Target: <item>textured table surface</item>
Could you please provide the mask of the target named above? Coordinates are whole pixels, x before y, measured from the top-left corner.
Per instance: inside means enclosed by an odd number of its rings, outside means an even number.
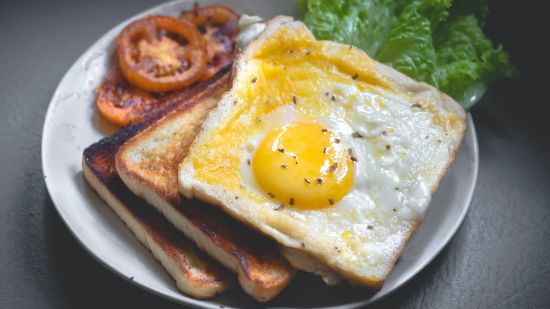
[[[550,26],[545,11],[535,5],[544,1],[519,2],[515,1],[492,1],[492,14],[487,24],[488,34],[504,44],[523,73],[518,81],[504,81],[493,87],[473,113],[479,139],[480,157],[479,179],[469,214],[451,242],[426,269],[394,294],[373,308],[550,308],[550,106],[548,78],[550,53],[547,47],[550,36]],[[180,308],[175,304],[148,293],[122,280],[103,267],[86,253],[71,235],[59,217],[47,193],[43,179],[40,158],[41,133],[46,109],[55,88],[66,70],[97,38],[122,20],[158,3],[150,0],[96,1],[0,1],[0,308],[108,308],[121,306],[125,308]]]

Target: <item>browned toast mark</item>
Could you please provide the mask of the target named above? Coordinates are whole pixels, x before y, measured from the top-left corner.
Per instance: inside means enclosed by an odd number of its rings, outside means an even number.
[[[188,92],[172,95],[162,109],[158,110],[145,121],[129,125],[121,129],[114,134],[93,144],[84,150],[83,159],[83,167],[85,176],[89,183],[125,222],[132,231],[163,265],[176,280],[178,288],[183,292],[198,298],[209,298],[227,289],[231,280],[226,270],[191,243],[160,214],[141,199],[134,195],[122,182],[114,166],[115,155],[119,148],[129,139],[170,111],[179,108],[189,99],[207,90],[210,85],[217,83],[228,83],[228,74],[226,69],[216,77],[207,82],[200,83],[190,88]]]
[[[186,108],[179,108],[167,114],[160,120],[150,125],[121,147],[116,156],[116,167],[124,183],[136,194],[143,197],[179,229],[225,266],[238,273],[241,285],[246,292],[259,301],[267,301],[278,295],[291,280],[295,271],[281,254],[273,241],[245,226],[220,210],[207,204],[185,199],[179,194],[178,183],[178,174],[179,164],[185,156],[195,136],[199,133],[203,121],[209,111],[216,105],[218,100],[229,87],[217,88],[212,85],[211,90],[195,97],[187,103]],[[158,147],[148,147],[148,140],[163,145]],[[135,159],[134,153],[138,153],[139,159]]]

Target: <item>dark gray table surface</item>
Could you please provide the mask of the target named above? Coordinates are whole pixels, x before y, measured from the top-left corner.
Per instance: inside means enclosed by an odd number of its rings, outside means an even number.
[[[480,164],[478,183],[469,213],[460,229],[450,243],[427,268],[394,294],[373,307],[387,308],[550,308],[550,118],[549,53],[550,25],[541,1],[492,1],[492,14],[487,25],[489,35],[504,44],[523,73],[518,81],[500,81],[472,112],[479,138]],[[150,0],[96,1],[0,1],[0,308],[161,308],[177,308],[175,304],[148,293],[120,279],[89,256],[74,239],[58,215],[46,191],[41,168],[41,132],[48,103],[60,79],[73,62],[100,36],[121,21],[158,3]]]

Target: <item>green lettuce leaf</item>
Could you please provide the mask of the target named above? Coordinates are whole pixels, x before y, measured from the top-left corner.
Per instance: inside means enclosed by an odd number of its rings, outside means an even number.
[[[434,38],[437,57],[437,67],[433,75],[433,84],[460,102],[466,109],[470,109],[483,95],[490,85],[500,77],[512,77],[516,75],[516,69],[509,64],[509,57],[500,46],[494,48],[492,43],[484,34],[477,19],[472,15],[457,17],[442,26],[436,34]]]
[[[483,32],[482,28],[487,12],[487,0],[324,0],[301,0],[297,2],[304,13],[303,20],[318,38],[354,45],[366,51],[371,57],[391,66],[414,79],[432,84],[459,101],[465,109],[471,108],[483,95],[489,86],[500,77],[514,77],[518,72],[509,62],[509,55],[499,46],[495,47]]]

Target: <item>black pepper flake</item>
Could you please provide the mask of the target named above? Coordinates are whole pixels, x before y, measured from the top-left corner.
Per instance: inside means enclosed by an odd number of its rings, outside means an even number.
[[[363,136],[361,133],[357,132],[353,132],[352,135],[353,138],[362,138]]]
[[[291,54],[295,51],[292,50],[289,50],[288,53]]]
[[[334,101],[332,102],[336,101],[336,99],[334,95],[331,96],[331,101]]]
[[[400,191],[399,187],[395,187],[395,189],[394,187],[395,191]]]
[[[280,166],[284,169],[288,168],[288,165],[287,164],[283,164]]]
[[[251,165],[251,163],[250,159],[247,159],[247,165]]]
[[[311,54],[311,51],[308,51],[304,54],[309,55]]]
[[[340,254],[341,253],[343,252],[337,247],[334,247],[335,251]]]
[[[382,135],[385,135],[383,136],[387,135],[387,131],[382,131]]]
[[[350,148],[347,149],[349,155],[352,156],[353,154],[353,150]]]
[[[438,139],[437,141],[438,143],[442,143],[442,140]]]
[[[233,103],[234,103],[235,106],[237,103],[236,99]]]
[[[294,199],[292,196],[289,200],[289,205],[292,205],[290,206],[294,205]]]
[[[390,150],[391,148],[391,147],[388,143],[385,148],[387,149],[385,150]]]
[[[312,182],[308,179],[306,178],[305,178],[304,181],[309,184]]]
[[[268,195],[269,196],[272,198],[275,198],[275,195],[273,193],[269,192],[267,193]]]
[[[352,156],[350,157],[351,161],[356,162],[358,161],[356,157]]]
[[[326,133],[328,130],[325,128],[324,127],[321,131],[321,132]]]
[[[301,242],[301,247],[304,248],[305,248],[305,243],[303,242]]]
[[[276,211],[280,211],[284,209],[285,208],[283,204],[281,204],[276,208],[275,209]]]
[[[328,96],[329,94],[328,90],[326,93],[325,91],[325,96]]]
[[[284,148],[280,148],[277,150],[281,153],[284,153],[285,152]]]
[[[255,77],[250,81],[253,83],[255,83],[257,81],[257,77]]]
[[[323,179],[319,178],[316,179],[317,184],[322,184],[323,183]]]
[[[332,166],[330,166],[329,170],[332,174],[335,170],[336,172],[337,166],[338,168],[338,163],[334,163]]]
[[[420,104],[416,103],[411,106],[413,108],[421,108],[422,106]]]
[[[349,46],[349,50],[351,50],[352,49],[352,45],[350,44]]]
[[[358,74],[354,74],[352,77],[353,80],[355,80],[359,77]]]
[[[334,143],[338,143],[337,144],[341,142],[341,140],[337,138],[336,137],[334,141],[336,142]]]
[[[329,203],[330,205],[334,205],[334,200],[333,199],[329,199]]]
[[[237,196],[235,196],[235,200],[238,200],[240,198]]]
[[[257,117],[255,118],[257,122],[261,122],[262,121],[261,118]]]
[[[296,95],[295,97],[293,94],[292,99],[293,104],[297,105],[295,104],[297,104],[297,100]]]
[[[426,134],[425,139],[429,139],[429,136],[427,135]]]
[[[369,226],[368,224],[367,229],[372,230],[374,227],[370,225]]]
[[[391,209],[395,212],[398,210],[395,208]]]
[[[326,154],[327,152],[327,147],[323,147],[323,153]]]

